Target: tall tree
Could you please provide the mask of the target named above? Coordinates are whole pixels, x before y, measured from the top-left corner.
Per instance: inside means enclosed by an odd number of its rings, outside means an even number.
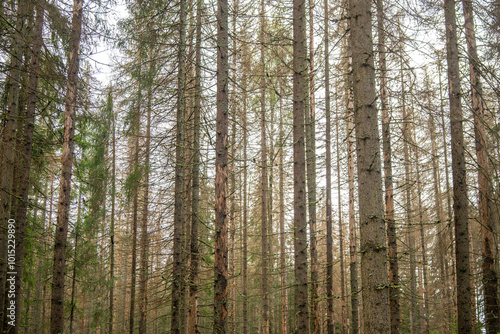
[[[446,32],[446,41],[448,73],[451,137],[453,184],[453,204],[455,231],[455,244],[457,295],[458,333],[473,333],[472,319],[469,250],[468,204],[463,126],[463,119],[461,97],[460,77],[455,2],[451,0],[445,0],[444,4]]]
[[[288,311],[287,302],[286,273],[286,256],[285,233],[285,193],[284,184],[285,180],[284,169],[284,156],[285,140],[283,114],[283,82],[281,72],[282,67],[280,67],[279,86],[280,91],[279,98],[279,141],[280,145],[279,150],[279,219],[280,251],[281,300],[281,334],[285,334],[288,333],[287,326],[287,315]]]
[[[352,55],[354,111],[356,138],[360,230],[361,274],[362,279],[363,317],[364,328],[374,333],[388,333],[390,329],[388,294],[388,279],[386,267],[386,235],[383,208],[380,149],[378,130],[375,84],[372,35],[371,26],[371,0],[350,0],[350,11],[351,49]]]
[[[24,267],[23,263],[24,261],[26,230],[28,211],[28,198],[30,186],[30,181],[32,161],[34,131],[35,125],[35,113],[37,101],[39,96],[37,92],[40,67],[40,53],[43,41],[42,37],[45,11],[42,5],[37,3],[36,6],[36,15],[33,36],[33,43],[31,51],[31,58],[29,68],[29,79],[27,95],[27,102],[23,133],[23,145],[21,158],[21,172],[19,180],[19,184],[18,203],[16,209],[16,267],[15,272],[17,273],[16,286],[16,297],[15,302],[17,306],[16,311],[16,319],[20,319],[20,315],[22,296],[22,287]]]
[[[7,78],[6,87],[7,101],[2,102],[8,104],[2,114],[2,121],[3,125],[0,137],[0,158],[2,173],[0,180],[0,242],[3,245],[7,245],[7,235],[8,225],[12,222],[11,218],[12,190],[14,176],[16,140],[16,125],[18,117],[18,111],[22,58],[22,41],[27,36],[24,36],[27,11],[29,6],[24,0],[18,0],[17,5],[16,16],[14,30],[10,47],[11,51],[10,64],[10,70]],[[8,302],[6,298],[7,272],[13,272],[14,268],[7,270],[8,266],[8,246],[1,246],[0,249],[0,331],[4,331],[4,319],[7,320],[6,316],[4,304]],[[9,278],[16,278],[10,275]]]
[[[326,157],[326,233],[326,241],[327,271],[326,275],[327,309],[327,334],[334,334],[333,290],[333,260],[332,217],[332,196],[331,173],[331,117],[330,94],[330,68],[329,55],[330,51],[329,42],[329,11],[328,0],[324,0],[324,22],[325,72],[325,103],[326,125]]]
[[[472,108],[474,120],[475,144],[478,168],[479,203],[478,203],[481,227],[483,236],[482,255],[483,259],[482,268],[484,291],[485,325],[487,333],[495,333],[500,332],[500,304],[498,292],[498,279],[494,264],[495,260],[494,239],[493,235],[495,222],[492,212],[491,181],[489,162],[486,144],[486,137],[483,100],[483,91],[480,76],[479,66],[480,66],[476,43],[473,10],[473,5],[471,0],[462,0],[466,38],[469,60],[469,69],[471,86],[472,102]]]
[[[198,303],[199,259],[199,239],[198,232],[201,219],[201,211],[199,206],[200,188],[200,129],[201,107],[201,17],[203,0],[197,0],[196,23],[195,68],[195,98],[194,103],[193,156],[192,185],[191,215],[191,225],[190,266],[191,264],[190,275],[189,306],[188,317],[188,334],[196,334],[198,331]]]
[[[140,132],[141,109],[142,95],[142,73],[141,69],[142,65],[141,46],[139,46],[138,67],[138,88],[137,105],[134,112],[132,128],[134,137],[133,150],[132,173],[129,177],[131,181],[132,198],[132,236],[131,265],[130,269],[131,273],[129,327],[129,333],[133,334],[135,330],[135,310],[136,288],[137,250],[137,235],[138,213],[139,187],[138,183],[140,179],[139,152],[140,150],[139,142]]]
[[[320,327],[318,284],[318,268],[316,212],[316,177],[315,120],[315,93],[314,36],[314,0],[309,0],[309,64],[310,68],[309,75],[309,107],[306,114],[305,124],[306,138],[306,156],[308,207],[310,238],[311,266],[311,317],[310,321],[311,325],[311,332],[315,334],[319,333]]]
[[[153,80],[156,69],[155,59],[149,59],[149,68],[147,76],[147,93],[146,116],[146,127],[144,151],[145,159],[144,164],[143,199],[141,234],[140,272],[139,293],[139,333],[147,333],[147,298],[148,276],[148,251],[149,247],[148,240],[148,222],[149,214],[148,210],[149,204],[149,190],[150,160],[151,125],[152,100],[153,88]],[[154,58],[153,53],[149,57]]]
[[[293,80],[293,114],[294,190],[294,253],[295,259],[294,263],[295,277],[295,315],[296,333],[309,333],[309,316],[307,274],[308,272],[307,259],[307,225],[306,210],[305,145],[305,115],[308,111],[308,82],[309,78],[307,57],[306,34],[305,0],[293,0],[293,69],[294,73]]]
[[[107,99],[108,106],[112,119],[111,125],[112,127],[112,150],[111,183],[111,206],[110,229],[109,235],[110,239],[110,262],[109,273],[110,277],[109,304],[109,317],[108,332],[113,334],[114,322],[114,303],[115,281],[114,273],[115,267],[115,215],[116,193],[116,114],[113,110],[113,93],[112,86],[110,86]]]
[[[260,46],[260,100],[261,144],[261,178],[260,182],[261,188],[261,239],[262,245],[261,249],[262,261],[262,301],[263,333],[269,334],[269,322],[268,283],[268,221],[267,223],[268,215],[267,211],[268,199],[267,166],[266,122],[266,106],[265,102],[266,94],[265,55],[264,45],[265,43],[265,1],[261,0],[260,23],[260,34],[259,38]]]
[[[178,26],[179,32],[178,57],[177,90],[177,115],[176,124],[177,128],[176,137],[176,148],[175,183],[174,216],[173,282],[172,287],[172,315],[171,330],[172,334],[177,334],[181,333],[183,320],[181,317],[182,302],[184,253],[182,248],[185,230],[182,210],[183,206],[183,182],[184,172],[183,168],[184,156],[183,144],[184,146],[185,108],[186,104],[185,99],[185,67],[186,57],[185,53],[186,23],[186,6],[185,1],[179,1],[180,13]]]
[[[356,219],[355,214],[355,180],[354,163],[355,149],[354,126],[354,104],[352,90],[352,62],[351,49],[348,45],[347,50],[347,73],[345,82],[346,88],[347,124],[347,153],[348,175],[349,201],[349,238],[350,268],[351,322],[350,331],[356,334],[359,330],[359,299],[358,295],[359,291],[358,274],[357,247]],[[349,34],[347,45],[351,44],[351,38]]]
[[[82,30],[82,22],[83,0],[73,0],[72,27],[69,40],[70,52],[68,63],[67,84],[64,124],[63,147],[61,159],[61,174],[58,205],[57,212],[57,226],[55,234],[54,243],[53,280],[51,307],[51,323],[50,330],[52,334],[61,334],[64,330],[64,291],[66,250],[70,200],[71,192],[71,182],[73,162],[74,134],[75,130],[78,77],[79,69],[81,32]]]
[[[382,121],[383,150],[384,162],[385,210],[385,216],[387,228],[389,270],[388,274],[390,287],[389,291],[391,332],[393,334],[398,334],[400,327],[399,294],[399,285],[398,260],[396,230],[395,224],[393,184],[391,136],[388,85],[388,73],[387,68],[386,35],[384,17],[384,0],[377,0],[377,21],[378,43],[380,81],[380,90]]]
[[[214,333],[225,333],[227,326],[227,287],[228,265],[227,242],[228,244],[227,208],[228,186],[228,120],[229,118],[228,101],[228,5],[227,0],[218,0],[217,5],[217,103],[216,130],[216,158],[215,193],[216,197],[215,202],[215,260],[214,265],[215,279],[214,302]]]

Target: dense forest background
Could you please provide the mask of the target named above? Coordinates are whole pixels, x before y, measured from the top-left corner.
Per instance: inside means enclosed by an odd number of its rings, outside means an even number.
[[[375,0],[249,0],[127,0],[124,4],[108,0],[2,0],[0,11],[0,137],[0,333],[366,333],[500,333],[499,279],[500,161],[500,2],[496,0],[393,1]]]

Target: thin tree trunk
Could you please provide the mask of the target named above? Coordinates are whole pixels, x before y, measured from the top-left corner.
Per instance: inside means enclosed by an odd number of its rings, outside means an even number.
[[[339,113],[337,109],[336,130],[336,139],[337,161],[337,188],[339,223],[339,249],[340,265],[341,303],[342,333],[347,333],[346,330],[346,309],[345,286],[344,259],[343,227],[342,216],[341,188],[340,162],[339,131],[339,124],[340,122]]]
[[[245,66],[242,80],[243,98],[242,123],[243,139],[243,162],[244,166],[243,171],[243,217],[242,221],[243,227],[243,245],[242,268],[242,277],[243,287],[242,291],[243,303],[242,317],[243,325],[243,334],[248,334],[248,264],[248,232],[247,209],[248,205],[247,194],[247,182],[248,178],[247,163],[247,143],[248,139],[247,120],[247,77],[246,73],[247,67],[247,46],[243,44],[243,59]]]
[[[362,260],[361,274],[362,278],[363,318],[364,328],[372,333],[389,333],[390,329],[388,283],[386,247],[386,236],[382,195],[382,187],[380,153],[377,116],[372,36],[370,7],[372,2],[368,0],[350,0],[351,43],[353,70],[354,115],[355,119],[358,175],[358,185],[360,228],[360,248]]]
[[[74,315],[74,311],[76,304],[75,300],[76,288],[76,270],[78,243],[78,239],[80,231],[79,232],[80,227],[79,227],[81,220],[81,210],[82,194],[82,190],[80,186],[79,193],[78,204],[77,215],[77,219],[75,229],[75,237],[74,254],[73,259],[72,282],[71,292],[70,311],[70,320],[69,333],[72,334],[73,332]]]
[[[110,88],[108,99],[108,107],[112,117],[112,165],[112,179],[111,200],[110,245],[110,280],[109,303],[109,316],[108,333],[113,334],[114,312],[114,292],[115,280],[114,276],[115,258],[115,245],[114,241],[115,231],[115,208],[116,186],[116,115],[113,110],[112,97],[112,88]]]
[[[444,99],[442,94],[441,61],[438,53],[438,77],[440,100],[440,109],[443,139],[444,161],[446,181],[447,214],[447,230],[449,235],[450,255],[452,263],[451,268],[451,273],[453,312],[453,319],[456,319],[457,311],[457,298],[456,294],[457,290],[456,288],[455,261],[453,230],[452,225],[451,227],[452,213],[451,189],[450,182],[448,156],[448,145],[446,135],[447,134],[445,120]],[[448,267],[448,262],[446,261],[444,266]]]
[[[347,106],[348,115],[347,116],[347,141],[348,163],[349,204],[349,221],[350,275],[351,297],[351,324],[350,333],[357,334],[359,331],[359,299],[358,295],[359,291],[357,253],[356,238],[355,202],[354,195],[355,191],[354,168],[355,143],[354,134],[354,109],[352,91],[352,57],[348,56],[348,77],[346,81],[348,89],[346,90]]]
[[[227,0],[218,0],[217,13],[217,103],[216,130],[216,147],[215,206],[215,259],[214,268],[215,276],[214,299],[214,333],[225,333],[227,328],[227,292],[228,258],[227,249],[228,237],[227,222],[228,172],[228,87],[228,5]]]
[[[186,16],[185,1],[180,1],[179,36],[178,67],[178,81],[177,122],[176,145],[175,184],[174,217],[173,276],[172,293],[172,302],[171,311],[172,315],[171,330],[171,334],[177,334],[181,333],[183,321],[181,317],[183,305],[182,306],[183,276],[184,256],[182,247],[184,240],[184,230],[185,230],[183,218],[183,196],[184,192],[183,185],[184,169],[182,165],[184,161],[184,156],[183,143],[184,145],[185,109],[185,58]]]
[[[133,189],[132,218],[132,238],[131,265],[130,269],[131,275],[130,303],[129,324],[129,333],[134,334],[135,320],[136,276],[137,264],[136,266],[137,256],[137,235],[138,213],[138,206],[139,186],[138,181],[136,184],[132,185]],[[139,67],[139,75],[137,109],[135,112],[134,137],[134,145],[133,172],[136,176],[139,172],[139,149],[140,151],[139,143],[140,129],[141,107],[142,94],[141,71]],[[142,59],[140,54],[139,57],[139,66],[142,67]]]
[[[471,0],[462,0],[464,19],[465,17],[465,30],[469,59],[469,65],[472,99],[472,107],[474,115],[475,144],[478,167],[479,203],[478,206],[483,239],[482,256],[483,260],[482,265],[482,279],[484,287],[484,302],[485,324],[487,334],[500,332],[500,304],[498,292],[498,279],[494,264],[495,260],[494,235],[493,236],[495,222],[492,214],[491,179],[486,143],[486,135],[484,123],[483,97],[482,86],[480,81],[479,62],[477,52],[473,14],[473,5]]]
[[[318,282],[318,263],[317,246],[316,205],[316,171],[315,128],[315,92],[314,37],[314,0],[309,0],[309,64],[310,68],[309,77],[309,109],[306,115],[305,125],[306,137],[306,155],[308,206],[310,237],[311,269],[311,316],[310,321],[311,333],[318,334],[320,330],[319,307]]]
[[[431,142],[432,167],[433,171],[433,182],[435,206],[437,222],[438,223],[437,228],[438,241],[437,250],[439,258],[438,260],[441,291],[441,304],[444,308],[443,312],[444,316],[441,328],[442,333],[447,334],[449,333],[449,327],[447,323],[451,317],[449,307],[449,289],[447,273],[445,269],[446,255],[446,239],[444,234],[446,230],[446,224],[444,229],[440,229],[444,222],[444,217],[441,200],[442,196],[440,185],[440,176],[438,166],[438,157],[435,130],[434,116],[430,112],[432,108],[430,100],[430,89],[427,85],[428,99],[429,119],[428,119]]]
[[[262,298],[263,334],[269,334],[269,321],[268,314],[269,310],[268,299],[268,247],[267,240],[268,236],[267,225],[267,220],[268,216],[267,209],[268,192],[267,175],[267,156],[266,133],[266,117],[265,94],[266,90],[265,73],[265,61],[264,46],[265,42],[264,38],[265,20],[265,7],[264,0],[261,0],[261,11],[260,15],[261,19],[260,25],[260,60],[261,64],[260,83],[260,100],[261,144],[261,230],[261,240],[262,244],[261,248],[262,264]]]
[[[452,159],[453,183],[453,203],[456,241],[455,246],[457,285],[457,301],[458,333],[472,333],[471,287],[470,282],[470,276],[468,226],[468,202],[466,176],[465,153],[463,130],[463,120],[461,98],[460,78],[458,54],[457,26],[456,23],[455,2],[451,0],[445,0],[446,45],[447,49],[448,76],[449,88]]]
[[[423,217],[424,211],[422,197],[422,192],[423,192],[421,179],[419,147],[417,147],[415,140],[412,140],[414,145],[416,166],[416,176],[418,199],[418,208],[419,216],[420,234],[422,255],[423,293],[423,303],[424,310],[420,312],[420,317],[421,321],[425,319],[425,328],[421,323],[421,331],[423,328],[425,333],[430,333],[429,314],[429,294],[427,274],[427,250],[425,236],[425,232],[424,221]],[[413,106],[411,110],[414,110]]]
[[[285,209],[284,170],[284,152],[285,142],[283,118],[283,87],[282,76],[280,75],[279,78],[279,87],[280,91],[279,102],[280,113],[279,128],[279,141],[280,145],[279,152],[279,208],[280,216],[279,214],[280,247],[280,261],[281,295],[281,334],[285,334],[288,333],[287,328],[287,299],[286,276],[286,256],[285,233]],[[281,67],[280,69],[280,74],[281,74]]]
[[[188,323],[188,334],[194,334],[198,333],[198,299],[199,265],[199,252],[198,231],[200,222],[201,214],[199,207],[200,185],[200,129],[201,107],[201,13],[203,5],[203,0],[197,0],[196,25],[195,68],[195,86],[194,119],[193,160],[192,181],[191,238],[190,252],[191,260],[189,300]]]
[[[419,316],[417,298],[417,281],[416,270],[415,247],[415,242],[413,225],[413,204],[411,191],[412,181],[410,178],[410,162],[409,146],[412,138],[411,131],[409,124],[410,122],[406,107],[406,96],[404,76],[403,61],[401,61],[400,75],[401,79],[403,132],[403,137],[404,141],[403,148],[405,175],[404,179],[405,189],[405,207],[406,219],[407,239],[409,258],[409,288],[410,310],[410,318],[411,334],[418,334],[418,320]]]
[[[329,43],[329,15],[328,0],[324,0],[324,17],[325,69],[325,103],[326,125],[326,211],[326,231],[327,229],[326,242],[327,271],[326,275],[327,309],[327,334],[334,334],[333,290],[333,262],[332,215],[332,196],[331,173],[331,117],[330,94],[330,71],[329,54],[330,50]]]
[[[307,274],[308,270],[307,261],[307,231],[306,204],[305,149],[304,116],[308,111],[307,107],[308,101],[308,82],[309,78],[308,69],[306,39],[306,29],[305,0],[293,0],[293,7],[293,78],[293,124],[294,178],[294,251],[295,259],[294,263],[295,277],[295,325],[297,333],[309,333],[309,316]]]
[[[153,77],[156,70],[154,62],[154,59],[150,59],[150,66],[148,76],[148,83],[147,112],[146,129],[144,153],[145,154],[144,173],[144,179],[143,183],[144,191],[142,214],[141,241],[140,267],[139,298],[139,309],[140,313],[139,320],[139,333],[147,333],[147,303],[148,275],[148,225],[149,185],[150,159],[151,123],[151,110],[153,83]]]
[[[235,167],[236,155],[236,120],[233,120],[231,127],[231,157],[230,180],[230,190],[229,190],[231,202],[230,213],[230,258],[229,274],[230,280],[230,307],[229,311],[230,327],[229,333],[235,334],[236,321],[235,310],[236,299],[235,278],[236,273],[235,266],[235,234],[236,230],[235,226],[236,208],[236,171]],[[235,90],[233,85],[233,100],[235,97]],[[233,110],[237,111],[234,104],[233,104]],[[235,60],[233,63],[235,69]],[[236,112],[234,114],[236,118]],[[235,103],[234,99],[233,103]]]
[[[390,287],[389,292],[390,318],[391,334],[399,334],[400,324],[399,295],[399,283],[398,260],[396,230],[394,212],[393,177],[392,168],[392,153],[391,142],[390,121],[389,98],[387,81],[386,54],[384,18],[384,0],[377,0],[378,44],[380,79],[380,89],[382,122],[384,169],[385,201],[385,215],[387,231],[389,270],[388,274]]]
[[[73,5],[72,28],[69,41],[70,47],[70,54],[68,62],[67,86],[64,125],[63,148],[61,159],[62,166],[59,193],[57,224],[54,243],[53,283],[52,290],[51,315],[51,334],[61,334],[64,329],[64,291],[66,250],[70,200],[71,192],[71,181],[73,162],[74,132],[75,131],[76,111],[78,77],[81,31],[82,21],[83,0],[74,0]]]

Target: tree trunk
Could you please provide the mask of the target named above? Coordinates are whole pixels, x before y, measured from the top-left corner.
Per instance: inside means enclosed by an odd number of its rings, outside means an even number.
[[[247,163],[247,144],[248,140],[247,119],[247,72],[248,66],[247,46],[243,45],[242,55],[244,67],[242,82],[243,96],[242,124],[243,138],[243,162],[244,166],[243,171],[243,216],[242,220],[243,230],[243,243],[242,266],[242,282],[243,290],[242,288],[243,306],[242,314],[243,328],[243,334],[248,334],[248,232],[247,209],[248,205],[247,192],[247,182],[248,178]]]
[[[76,270],[78,243],[78,239],[80,231],[81,213],[82,191],[80,187],[79,192],[78,204],[77,215],[77,219],[75,229],[75,240],[73,260],[72,281],[71,291],[70,312],[70,317],[69,334],[73,334],[74,312],[76,305],[75,299],[76,289]]]
[[[358,276],[357,248],[356,243],[356,231],[355,208],[354,194],[355,190],[354,159],[355,150],[354,127],[354,109],[352,91],[352,57],[348,55],[348,73],[346,82],[347,86],[346,94],[348,115],[347,116],[347,131],[348,173],[349,195],[349,226],[350,270],[351,302],[351,324],[350,333],[357,334],[359,331],[359,299],[358,295],[359,291]],[[349,43],[351,43],[349,37]]]
[[[268,191],[267,176],[267,157],[266,134],[266,117],[265,94],[266,87],[265,76],[265,56],[264,51],[265,7],[264,0],[261,0],[261,11],[260,16],[261,20],[260,25],[260,60],[261,64],[260,83],[260,99],[261,145],[261,232],[261,240],[262,244],[261,248],[262,264],[262,298],[263,334],[269,334],[268,301],[268,250],[267,237],[268,239],[267,222],[268,215],[267,210]]]
[[[416,170],[416,176],[418,199],[418,208],[420,232],[421,246],[422,255],[423,295],[423,305],[424,309],[421,308],[420,315],[421,322],[425,319],[425,328],[421,323],[421,332],[422,330],[426,333],[430,333],[429,316],[429,294],[427,274],[427,250],[425,236],[424,218],[423,217],[424,212],[422,196],[423,189],[422,188],[420,165],[420,156],[419,151],[420,149],[417,145],[417,141],[414,139],[412,139],[413,144],[413,148],[415,152]],[[413,135],[416,136],[416,130]],[[414,110],[413,105],[411,110]],[[417,125],[414,123],[414,128]]]
[[[227,222],[228,172],[228,108],[228,5],[227,0],[218,0],[217,13],[217,103],[216,130],[216,165],[215,188],[216,201],[215,206],[215,261],[214,266],[215,276],[214,299],[214,333],[225,333],[227,328],[227,292],[228,258],[227,250],[228,236]]]
[[[453,183],[453,204],[456,242],[455,243],[456,268],[457,282],[457,301],[458,333],[473,333],[472,322],[471,297],[468,227],[468,202],[466,176],[465,153],[463,130],[463,120],[461,98],[460,78],[458,52],[457,30],[455,7],[455,2],[451,0],[445,0],[446,45],[447,49],[448,76],[449,88],[451,136]]]
[[[341,304],[342,333],[347,333],[346,324],[346,309],[345,286],[344,261],[344,254],[343,231],[342,213],[341,192],[341,186],[340,163],[339,130],[339,126],[340,120],[338,111],[337,109],[336,126],[336,139],[337,161],[337,188],[338,192],[337,195],[338,199],[339,227],[339,248],[340,266]]]
[[[410,177],[411,172],[410,167],[411,163],[410,158],[409,145],[411,145],[412,136],[411,129],[409,125],[410,121],[408,115],[406,107],[406,94],[404,77],[403,60],[401,60],[400,76],[401,80],[403,134],[403,148],[405,175],[404,180],[405,188],[405,205],[407,237],[407,241],[409,257],[409,284],[410,318],[411,334],[418,334],[418,320],[419,316],[417,298],[417,279],[416,272],[415,245],[413,215],[412,186],[413,182]]]
[[[114,275],[115,265],[115,245],[114,241],[115,231],[115,208],[116,186],[116,115],[113,109],[112,94],[112,90],[111,86],[108,95],[108,106],[112,119],[112,157],[112,174],[111,205],[110,240],[110,280],[109,303],[109,319],[108,330],[109,334],[113,334],[114,312],[114,293],[115,279]]]
[[[73,162],[74,132],[75,128],[78,76],[79,66],[79,60],[82,18],[83,0],[74,0],[73,5],[72,28],[70,38],[70,54],[68,62],[67,85],[64,126],[63,149],[61,159],[62,163],[58,206],[57,213],[57,225],[54,242],[53,282],[52,291],[51,314],[51,334],[61,334],[64,330],[64,292],[65,270],[67,236],[69,216],[69,210],[71,191],[71,181]]]
[[[330,71],[329,54],[330,50],[329,43],[329,14],[328,0],[324,0],[324,19],[325,67],[325,103],[326,125],[326,205],[326,248],[327,246],[326,253],[327,260],[326,267],[326,280],[327,308],[327,334],[334,334],[333,290],[333,260],[332,217],[332,196],[331,173],[331,117],[330,94]]]
[[[309,316],[307,274],[308,270],[307,261],[307,234],[306,201],[305,154],[304,143],[305,139],[304,126],[304,116],[307,112],[308,96],[308,91],[307,87],[309,78],[308,69],[306,39],[305,0],[293,0],[293,69],[294,73],[293,78],[293,113],[294,189],[294,253],[295,259],[294,263],[295,277],[295,315],[296,313],[295,325],[297,333],[309,333]]]
[[[451,284],[453,308],[453,319],[456,319],[457,313],[457,306],[456,289],[455,260],[453,230],[451,225],[452,215],[451,189],[450,182],[448,156],[448,145],[446,136],[447,134],[445,121],[444,100],[442,93],[441,62],[438,53],[438,77],[440,100],[440,110],[442,129],[443,136],[444,164],[445,168],[447,211],[447,230],[449,237],[450,252],[452,264],[451,267]],[[448,262],[445,262],[445,266],[448,267]]]
[[[42,34],[44,19],[44,9],[39,3],[36,7],[36,16],[33,35],[33,43],[29,73],[27,105],[25,119],[23,147],[21,169],[19,183],[19,197],[16,209],[16,267],[15,272],[17,272],[16,287],[16,319],[20,319],[20,309],[22,293],[23,270],[25,235],[26,229],[28,200],[30,180],[31,164],[35,118],[35,113],[37,98],[38,77],[40,69],[40,52],[42,45]],[[15,330],[20,327],[16,327]]]
[[[173,268],[172,300],[171,311],[172,315],[171,330],[171,334],[180,334],[182,329],[183,320],[181,317],[182,302],[183,280],[184,253],[182,247],[184,240],[184,230],[185,230],[183,218],[183,196],[184,192],[183,185],[184,170],[183,166],[184,158],[184,133],[186,108],[185,97],[185,59],[186,17],[185,1],[180,1],[179,32],[178,71],[178,88],[177,114],[176,153],[175,178],[174,222]]]
[[[201,214],[199,207],[200,185],[200,129],[201,107],[201,16],[203,4],[203,0],[197,0],[196,25],[195,68],[194,124],[193,153],[192,187],[191,232],[191,239],[190,252],[191,260],[189,300],[188,323],[188,334],[194,334],[198,333],[198,299],[199,265],[199,252],[198,231],[200,222]]]
[[[483,96],[482,86],[480,81],[479,62],[477,52],[473,14],[473,5],[471,0],[462,0],[465,23],[465,30],[469,59],[469,65],[472,99],[472,106],[474,117],[475,144],[478,167],[479,204],[478,202],[480,223],[482,228],[483,241],[482,254],[483,259],[482,266],[482,277],[484,288],[484,302],[485,324],[487,334],[500,332],[500,311],[498,291],[498,279],[494,264],[495,260],[494,238],[493,231],[495,222],[492,214],[491,179],[486,142],[486,135],[484,123]]]
[[[382,188],[381,169],[376,100],[370,6],[372,1],[366,0],[351,0],[350,5],[351,43],[353,71],[354,116],[355,120],[357,155],[360,228],[360,248],[362,260],[362,266],[363,316],[364,328],[372,333],[389,333],[390,327],[388,293],[388,279],[386,267],[386,236],[382,197]]]
[[[440,174],[438,166],[439,162],[438,157],[436,139],[434,117],[436,117],[430,113],[433,109],[430,101],[431,93],[430,87],[428,85],[428,79],[426,79],[426,89],[428,96],[428,103],[429,115],[428,124],[431,143],[432,166],[433,174],[433,183],[435,206],[436,213],[437,229],[436,233],[438,236],[437,252],[439,256],[438,260],[441,292],[441,304],[443,307],[443,317],[441,329],[442,333],[447,334],[449,333],[449,327],[447,323],[451,317],[449,307],[449,289],[447,273],[445,269],[445,262],[449,260],[446,257],[446,239],[445,237],[446,225],[444,225],[444,217],[441,200],[442,196],[440,178]]]
[[[151,129],[151,110],[153,83],[153,77],[156,70],[154,62],[154,59],[150,59],[150,65],[149,72],[147,76],[148,80],[147,85],[148,83],[147,110],[146,131],[144,152],[145,156],[144,169],[144,179],[143,183],[144,191],[142,214],[141,241],[140,267],[139,298],[139,309],[140,313],[139,320],[139,333],[147,333],[147,299],[148,277],[148,218],[149,190],[150,153]]]
[[[132,218],[132,236],[131,265],[130,270],[131,274],[130,295],[129,329],[129,334],[134,334],[135,320],[136,276],[137,264],[136,266],[137,256],[137,234],[138,214],[138,210],[139,182],[132,185],[133,189]],[[140,129],[141,107],[142,94],[141,69],[142,63],[141,52],[139,49],[139,62],[138,89],[137,108],[135,112],[134,127],[134,152],[133,165],[132,169],[135,176],[138,176],[139,172],[139,149],[140,151],[139,143]]]
[[[390,318],[391,334],[399,334],[400,326],[399,295],[399,283],[398,260],[396,230],[395,224],[393,187],[392,158],[390,123],[389,96],[388,92],[386,60],[386,54],[384,16],[384,0],[377,0],[378,44],[380,79],[380,88],[382,123],[383,144],[384,166],[385,204],[385,215],[387,231],[389,270],[388,274],[390,287],[389,292]]]
[[[279,102],[280,113],[279,128],[279,141],[280,145],[279,152],[279,210],[280,214],[279,216],[280,250],[280,267],[281,289],[281,334],[285,334],[288,333],[287,328],[287,298],[286,275],[286,256],[285,233],[285,208],[284,169],[284,154],[285,140],[283,118],[283,86],[282,77],[280,74],[279,81],[279,87],[280,91]],[[280,73],[282,72],[280,67]]]
[[[306,135],[307,181],[308,207],[310,238],[311,268],[311,317],[310,321],[311,333],[318,334],[320,330],[319,307],[318,282],[318,263],[317,246],[316,205],[316,170],[315,127],[315,91],[314,40],[314,0],[309,0],[309,62],[310,66],[309,77],[309,109],[306,114],[305,127]]]
[[[12,245],[7,239],[7,231],[10,229],[18,229],[15,220],[11,218],[12,191],[15,165],[16,123],[18,116],[19,91],[20,89],[19,84],[21,73],[22,52],[21,47],[24,38],[23,34],[28,5],[22,0],[17,1],[17,10],[15,28],[12,43],[10,46],[11,50],[10,71],[7,79],[6,91],[8,95],[7,107],[2,118],[3,127],[0,136],[0,158],[2,173],[0,179],[0,243],[3,247],[0,247],[0,332],[7,330],[8,322],[6,315],[6,310],[8,303],[16,301],[9,301],[7,297],[7,286],[11,286],[6,279],[15,280],[19,280],[16,274],[6,274],[9,273],[15,273],[16,268],[15,261],[8,261],[8,249],[10,250],[17,245]],[[16,306],[16,311],[20,308]],[[19,315],[18,310],[15,314]],[[16,324],[19,324],[16,318]]]

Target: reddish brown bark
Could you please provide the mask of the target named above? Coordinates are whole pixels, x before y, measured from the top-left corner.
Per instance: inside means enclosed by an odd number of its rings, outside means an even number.
[[[293,69],[294,73],[293,80],[293,148],[294,155],[293,159],[294,179],[294,253],[295,259],[294,263],[295,277],[295,312],[296,316],[295,323],[297,333],[309,333],[309,315],[307,275],[308,271],[307,260],[307,232],[306,203],[305,146],[304,117],[307,111],[308,97],[308,82],[309,78],[308,69],[306,39],[305,0],[293,0]]]
[[[214,304],[214,333],[225,333],[227,328],[227,294],[228,260],[227,248],[228,240],[228,225],[227,208],[228,186],[228,92],[228,5],[227,0],[218,0],[217,13],[217,98],[216,135],[216,160],[215,193],[216,197],[215,202],[216,209],[215,224],[215,261],[214,265],[215,277]]]
[[[71,182],[73,161],[74,136],[76,117],[76,110],[80,47],[82,20],[83,0],[74,0],[73,5],[72,28],[70,36],[70,54],[68,63],[67,86],[64,125],[63,148],[61,159],[61,174],[59,196],[57,212],[57,226],[55,234],[54,245],[53,279],[51,309],[51,323],[50,330],[52,334],[61,334],[64,330],[64,292],[65,270],[67,236],[69,216],[69,210],[71,191]]]

